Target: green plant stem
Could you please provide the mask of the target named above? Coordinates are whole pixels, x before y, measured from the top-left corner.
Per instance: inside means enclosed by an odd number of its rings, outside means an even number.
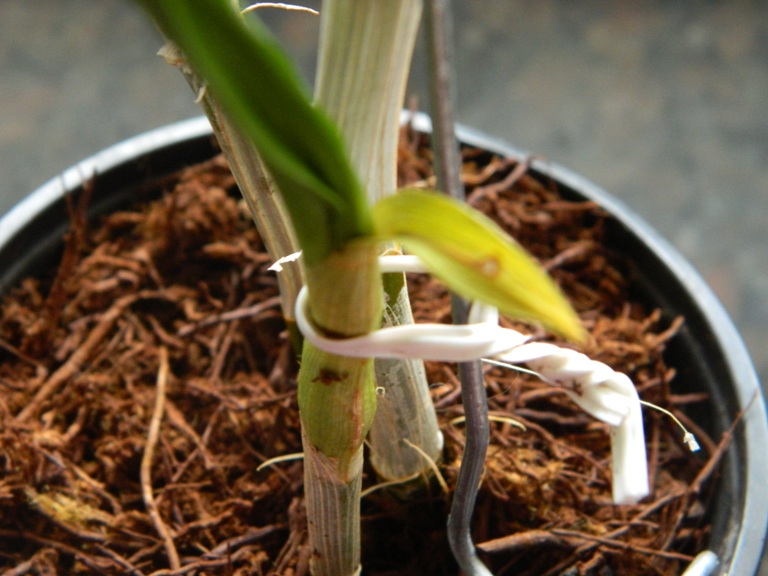
[[[327,353],[305,341],[299,378],[298,398],[302,425],[305,460],[305,490],[310,544],[313,550],[311,565],[314,576],[346,576],[357,573],[360,563],[360,513],[359,496],[362,474],[363,441],[370,428],[376,408],[372,360],[342,357]],[[378,266],[376,246],[369,242],[353,242],[345,249],[306,269],[306,276],[312,322],[329,335],[343,338],[367,333],[377,327],[381,316],[381,279]]]
[[[333,0],[324,3],[321,13],[320,55],[316,83],[315,100],[339,126],[353,164],[371,203],[396,191],[397,179],[396,167],[401,109],[422,8],[421,0],[402,0],[383,2],[376,0]],[[371,460],[380,477],[386,481],[426,474],[429,468],[424,456],[405,441],[413,443],[430,459],[438,460],[443,442],[428,387],[424,366],[421,360],[377,359],[375,363],[376,383],[383,392],[370,436]],[[383,325],[403,325],[413,321],[403,274],[388,274],[384,281],[386,307]],[[397,252],[397,245],[389,248]]]
[[[341,132],[353,165],[371,204],[383,196],[394,193],[397,185],[396,172],[400,117],[413,50],[422,12],[422,0],[328,0],[323,3],[321,14],[320,51],[315,86],[315,102],[334,120]]]
[[[310,561],[311,571],[314,576],[345,576],[360,573],[360,519],[359,506],[362,478],[363,448],[357,449],[349,463],[350,481],[345,481],[338,475],[337,460],[328,457],[314,447],[303,433],[302,439],[305,446],[304,461],[305,477],[313,478],[311,482],[305,486],[305,499],[313,553]]]

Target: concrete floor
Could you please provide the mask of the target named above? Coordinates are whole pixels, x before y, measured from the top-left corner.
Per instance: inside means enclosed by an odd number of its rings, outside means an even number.
[[[712,285],[745,338],[764,383],[768,380],[768,174],[768,2],[619,2],[548,0],[456,0],[460,121],[549,158],[593,180],[624,201],[676,246]],[[117,141],[155,127],[200,114],[183,79],[154,55],[161,40],[133,5],[123,0],[4,0],[0,5],[0,211],[4,213],[20,198],[73,163]],[[264,13],[280,38],[286,39],[307,77],[311,77],[317,20],[307,14]],[[424,103],[422,56],[418,56],[411,91]]]

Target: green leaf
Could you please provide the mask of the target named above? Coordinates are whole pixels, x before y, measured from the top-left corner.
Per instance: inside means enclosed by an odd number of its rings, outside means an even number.
[[[310,102],[307,88],[284,53],[265,28],[255,18],[246,25],[229,0],[138,0],[144,9],[151,15],[166,37],[178,45],[192,67],[205,82],[224,109],[255,144],[284,199],[307,263],[317,262],[352,239],[370,235],[372,231],[369,209],[361,186],[352,168],[339,133],[331,121]]]
[[[542,267],[520,246],[488,218],[464,204],[437,193],[417,190],[405,190],[393,196],[380,200],[373,208],[373,218],[377,234],[383,237],[396,238],[402,242],[407,251],[419,256],[430,271],[446,283],[448,287],[465,298],[482,301],[494,305],[501,311],[517,318],[539,322],[554,332],[575,340],[583,340],[583,330],[575,313],[558,287]]]

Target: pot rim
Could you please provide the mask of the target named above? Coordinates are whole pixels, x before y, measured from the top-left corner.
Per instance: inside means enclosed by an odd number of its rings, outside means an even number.
[[[12,207],[0,220],[0,246],[4,246],[22,230],[31,223],[39,212],[65,196],[68,192],[81,186],[83,181],[97,175],[106,173],[132,159],[137,158],[162,148],[166,148],[189,139],[212,135],[210,124],[205,116],[201,116],[177,122],[148,131],[119,142],[79,162],[46,182]]]
[[[746,347],[725,309],[701,276],[676,248],[671,245],[640,217],[623,203],[587,179],[554,162],[534,160],[531,167],[539,174],[550,177],[598,202],[628,230],[653,252],[666,268],[674,272],[678,282],[688,291],[691,301],[707,324],[710,333],[727,359],[727,369],[731,379],[737,384],[735,392],[739,409],[746,409],[741,425],[746,445],[756,447],[768,445],[768,414],[758,378]],[[170,148],[185,141],[213,136],[208,118],[201,116],[170,124],[127,139],[83,160],[47,182],[18,203],[0,219],[0,253],[20,235],[21,231],[34,222],[37,215],[94,175],[105,174],[129,161],[159,150]],[[768,458],[747,458],[743,472],[745,484],[742,519],[729,564],[733,574],[756,574],[762,557],[762,547],[746,546],[746,542],[764,542],[768,528],[768,490],[764,489],[768,471]],[[529,158],[528,153],[502,140],[493,138],[463,126],[457,126],[457,137],[461,142],[519,159]],[[418,131],[431,132],[430,118],[422,113],[402,112],[402,120],[410,122]],[[0,281],[0,289],[5,289],[4,282]]]

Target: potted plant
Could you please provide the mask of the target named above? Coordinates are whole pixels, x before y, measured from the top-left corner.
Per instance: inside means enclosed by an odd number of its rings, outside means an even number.
[[[363,358],[374,355],[365,336],[380,323],[380,285],[376,244],[363,240],[376,234],[376,241],[385,236],[404,238],[440,274],[471,297],[489,301],[521,316],[535,318],[567,334],[578,335],[566,306],[552,313],[541,306],[561,306],[560,298],[534,266],[486,224],[458,205],[418,191],[383,200],[371,216],[361,197],[355,169],[348,165],[343,147],[323,116],[316,114],[293,86],[279,56],[272,54],[269,44],[253,47],[235,15],[222,12],[222,19],[212,23],[204,6],[148,5],[167,33],[179,42],[195,68],[187,70],[195,84],[200,72],[208,83],[197,86],[224,148],[228,152],[239,183],[255,212],[267,211],[270,216],[260,219],[263,235],[277,256],[294,253],[292,229],[302,249],[311,320],[300,318],[305,337],[319,325],[303,352],[299,391],[304,440],[305,475],[314,570],[318,573],[353,573],[359,564],[357,525],[363,439],[372,419],[372,405],[378,388],[369,385],[374,363]],[[408,28],[403,22],[413,22],[415,3],[402,2],[403,13],[393,19],[391,6],[376,15],[353,2],[328,3],[325,54],[349,54],[348,36],[334,31],[333,25],[363,34],[368,28],[351,23],[375,22],[383,38]],[[358,102],[361,85],[350,81],[361,75],[336,74],[341,85],[319,84],[328,91],[326,109],[336,109],[346,145],[364,151],[375,130],[349,111],[349,102]],[[494,281],[500,271],[478,255],[490,246],[503,246],[492,263],[511,262],[516,272],[526,270],[526,288],[538,282],[534,299]],[[249,196],[248,178],[264,189],[264,178],[257,156],[242,153],[242,146],[251,147],[258,141],[260,156],[283,195],[284,207],[270,193]],[[381,102],[364,105],[387,110],[385,146],[393,156],[393,126],[398,122],[401,94],[397,87]],[[451,221],[453,237],[465,227],[473,230],[458,242],[434,227],[427,235],[422,226],[433,217],[435,226]],[[322,349],[335,345],[330,340],[363,347],[362,360],[348,347],[343,355]],[[287,277],[290,272],[278,276],[285,287],[282,298],[298,295],[296,277]],[[400,276],[390,276],[389,301],[399,298],[404,284]],[[264,74],[241,83],[236,72],[253,65]],[[275,226],[285,209],[291,214],[295,227]],[[227,41],[237,48],[217,54],[208,48]],[[354,310],[351,328],[344,319],[351,299]],[[488,340],[494,344],[513,333],[504,330]],[[293,306],[290,302],[283,309],[290,327]],[[360,178],[366,181],[391,178],[391,169],[388,174]],[[395,189],[392,184],[367,184],[366,188]],[[168,544],[170,564],[181,568]],[[338,66],[340,61],[326,55],[328,67]],[[369,155],[357,163],[378,166]],[[503,345],[497,352],[519,347],[516,342]],[[354,287],[354,293],[338,291],[338,285]],[[438,433],[423,434],[435,446]],[[629,501],[641,495],[642,486],[628,496]],[[546,365],[536,369],[556,379]],[[371,111],[361,112],[363,119],[377,118]],[[345,386],[358,373],[359,383]],[[449,358],[468,360],[452,351]],[[401,371],[419,372],[412,364]],[[344,414],[329,424],[329,415]],[[420,464],[437,456],[412,460]],[[262,145],[276,140],[274,150]],[[394,160],[380,163],[390,170]],[[417,388],[414,398],[426,397]],[[380,459],[376,469],[387,469]],[[454,266],[457,260],[465,262],[465,267]],[[420,219],[402,217],[419,213]],[[537,360],[523,355],[516,360]],[[342,121],[351,116],[349,127]],[[387,356],[402,355],[389,350]],[[226,72],[217,78],[217,69]]]

